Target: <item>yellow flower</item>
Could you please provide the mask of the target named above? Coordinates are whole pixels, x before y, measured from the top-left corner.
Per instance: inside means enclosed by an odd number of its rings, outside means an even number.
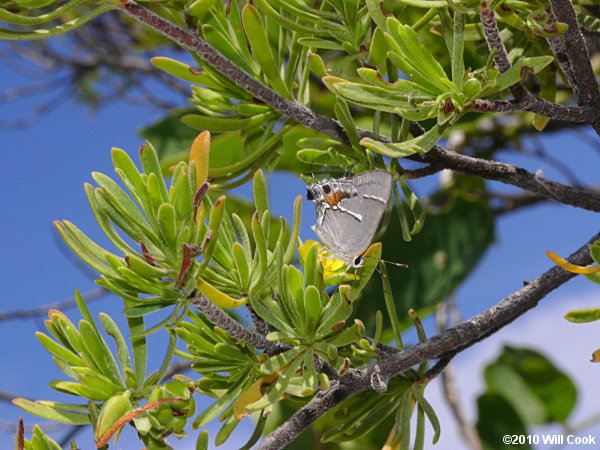
[[[308,240],[298,248],[300,256],[302,262],[304,262],[306,254],[313,245],[318,245],[318,260],[323,268],[323,278],[326,286],[330,286],[339,284],[343,282],[359,280],[360,278],[356,273],[348,273],[348,266],[340,259],[339,259],[319,242],[312,240]]]

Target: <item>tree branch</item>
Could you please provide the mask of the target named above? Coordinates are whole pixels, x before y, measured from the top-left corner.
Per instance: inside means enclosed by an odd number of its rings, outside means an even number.
[[[192,304],[197,307],[199,311],[203,313],[214,325],[218,326],[235,339],[245,341],[257,348],[271,355],[277,354],[287,348],[278,343],[270,341],[260,334],[249,331],[223,311],[223,310],[209,300],[202,294],[195,296],[192,300]]]
[[[379,362],[360,369],[351,370],[334,385],[322,392],[296,413],[286,422],[267,436],[265,440],[257,449],[264,450],[272,450],[282,448],[294,439],[313,422],[346,399],[370,388],[371,374],[377,373],[382,377],[391,377],[425,361],[444,357],[455,352],[461,352],[507,325],[534,307],[549,293],[576,275],[555,266],[491,308],[432,338],[427,341],[388,356]],[[600,238],[600,232],[568,258],[571,263],[579,265],[587,265],[593,262],[588,250],[591,244]]]
[[[597,113],[594,109],[589,107],[567,106],[550,102],[530,94],[528,94],[518,100],[491,100],[477,99],[472,102],[468,108],[470,110],[480,112],[514,112],[523,111],[532,112],[549,118],[555,120],[567,121],[577,123],[593,123],[596,119]]]
[[[478,176],[486,179],[493,180],[516,186],[541,196],[547,199],[600,213],[600,193],[591,190],[568,186],[544,178],[511,164],[471,157],[453,152],[448,151],[441,147],[436,145],[428,152],[420,157],[421,162],[425,161],[431,164],[437,164],[464,174]],[[411,132],[414,136],[423,134],[423,128],[418,123],[411,123]]]
[[[201,58],[256,97],[295,120],[301,125],[345,142],[347,138],[339,122],[330,118],[318,115],[308,108],[296,102],[284,98],[262,84],[242,70],[193,33],[176,26],[147,10],[131,0],[125,0],[120,7],[124,12],[194,52]],[[600,212],[600,195],[594,192],[567,186],[537,177],[529,172],[512,165],[489,161],[449,152],[436,145],[429,153],[411,158],[418,161],[429,163],[463,173],[503,182],[531,191],[549,199],[585,209]],[[503,44],[492,40],[493,47],[506,53]],[[360,137],[374,137],[372,133],[359,129]],[[410,130],[414,134],[421,127],[414,123]],[[504,58],[500,56],[499,63],[503,68],[507,67]],[[390,142],[389,137],[379,136],[381,142]],[[496,23],[492,13],[492,22]]]
[[[592,106],[596,112],[596,119],[593,125],[594,129],[600,134],[600,93],[598,89],[598,83],[595,77],[591,64],[588,50],[585,39],[581,31],[577,17],[570,0],[550,0],[554,15],[558,21],[568,24],[568,30],[563,36],[565,47],[570,50],[566,53],[573,71],[576,86],[574,90],[577,96],[579,106]]]

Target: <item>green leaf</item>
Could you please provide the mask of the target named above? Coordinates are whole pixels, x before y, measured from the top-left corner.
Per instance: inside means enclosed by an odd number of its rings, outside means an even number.
[[[485,449],[494,449],[499,448],[499,444],[502,440],[504,436],[523,435],[527,435],[527,428],[513,407],[500,395],[491,393],[487,393],[478,397],[477,404],[478,410],[477,430]],[[524,449],[532,449],[529,443],[525,442],[518,445],[519,450]]]
[[[209,10],[216,2],[218,0],[194,0],[188,4],[186,8],[189,14],[196,17],[200,18],[206,14]]]
[[[43,347],[47,350],[53,355],[59,358],[63,359],[73,366],[83,366],[84,364],[83,360],[77,355],[68,349],[59,344],[43,333],[39,332],[35,332],[36,336],[40,342]]]
[[[166,202],[168,199],[168,193],[161,170],[160,163],[158,159],[158,155],[155,149],[148,141],[146,144],[140,147],[139,154],[141,163],[145,174],[149,177],[153,174],[154,176],[156,192],[161,202]],[[150,185],[150,181],[148,179],[148,185]]]
[[[344,48],[339,42],[331,40],[308,37],[304,37],[297,40],[302,45],[306,47],[317,49],[339,50],[343,52]],[[319,76],[325,76],[324,74]]]
[[[285,366],[291,362],[295,359],[306,350],[301,347],[294,347],[290,349],[269,358],[268,360],[261,364],[260,369],[261,373],[268,375],[275,373],[279,371]]]
[[[90,360],[88,363],[92,363],[99,369],[100,373],[112,380],[116,384],[121,385],[122,383],[118,366],[108,346],[95,327],[85,320],[79,321],[79,331]]]
[[[445,71],[440,64],[426,47],[420,45],[417,34],[413,29],[408,26],[400,24],[398,20],[393,17],[387,17],[387,32],[385,36],[391,49],[387,56],[405,73],[405,75],[425,88],[431,93],[435,95],[441,94],[447,91],[448,87],[442,80],[447,78]]]
[[[422,110],[428,112],[434,98],[428,94],[420,94],[421,87],[410,82],[396,82],[394,85],[381,87],[343,81],[333,83],[333,92],[345,98],[350,102],[372,109],[388,112],[395,112],[399,108],[403,110],[409,110],[416,114]],[[362,74],[366,75],[368,72],[363,71]],[[330,79],[334,77],[324,77]],[[408,92],[403,92],[406,90],[411,90]]]
[[[576,310],[569,311],[564,317],[569,321],[575,323],[586,323],[595,321],[600,320],[600,307],[596,307],[594,308],[588,308]]]
[[[315,332],[318,325],[321,314],[321,295],[319,290],[316,286],[312,285],[308,285],[306,289],[304,294],[305,308],[307,315],[307,332],[311,335]]]
[[[265,395],[259,400],[247,406],[246,409],[248,412],[262,409],[279,400],[282,396],[292,380],[303,361],[303,357],[298,357],[287,367],[285,371],[279,378],[275,384],[271,386],[267,394]]]
[[[240,130],[244,130],[255,127],[278,116],[280,114],[271,110],[270,112],[259,114],[252,117],[235,116],[211,117],[193,114],[184,115],[180,120],[185,124],[197,130],[208,130],[212,132],[223,132]]]
[[[196,443],[195,450],[208,450],[209,440],[209,435],[207,430],[203,430],[198,436]]]
[[[258,76],[254,61],[248,59],[240,49],[236,45],[237,43],[227,35],[223,33],[215,27],[209,24],[201,25],[202,34],[206,41],[210,44],[224,56],[254,78]]]
[[[238,397],[240,393],[249,380],[246,376],[242,376],[234,383],[231,386],[224,394],[222,394],[218,400],[203,412],[194,420],[192,427],[195,429],[201,428],[218,416],[232,400]]]
[[[244,249],[240,243],[235,242],[232,247],[231,252],[233,257],[235,261],[236,268],[240,279],[240,288],[245,291],[248,288],[249,284],[250,271],[249,262],[246,258],[246,253],[245,255]]]
[[[432,128],[422,135],[404,142],[392,143],[385,143],[369,138],[363,138],[360,142],[360,144],[377,153],[394,158],[402,158],[417,153],[423,153],[429,151],[437,142],[441,137],[446,127],[435,124]]]
[[[46,38],[58,35],[75,29],[83,25],[87,22],[104,13],[115,8],[113,5],[103,5],[92,10],[69,21],[48,29],[38,29],[30,31],[17,31],[8,29],[0,28],[0,39],[15,40],[28,40]]]
[[[464,13],[458,10],[454,10],[454,22],[453,20],[454,27],[453,33],[452,60],[452,80],[456,86],[461,86],[465,70],[464,65],[464,35],[465,17]]]
[[[505,346],[497,361],[487,367],[485,373],[489,391],[500,394],[514,407],[526,424],[545,424],[555,421],[563,423],[568,419],[575,405],[577,394],[576,388],[572,380],[543,355],[531,349]]]
[[[246,4],[242,11],[242,19],[245,32],[253,51],[253,55],[269,82],[276,92],[286,98],[291,98],[291,92],[281,77],[280,69],[275,60],[264,28],[261,22],[257,9],[252,4]]]
[[[372,18],[377,25],[380,31],[386,31],[387,27],[386,19],[386,15],[385,15],[382,7],[384,4],[379,0],[366,0],[366,4],[369,13]]]
[[[36,25],[49,22],[59,17],[83,2],[85,0],[72,0],[64,4],[51,10],[47,13],[35,16],[18,14],[0,7],[0,20],[13,24],[24,25]],[[46,0],[42,2],[42,6],[36,6],[36,8],[47,6],[55,2],[52,0]],[[24,5],[28,2],[17,2]]]
[[[253,180],[253,190],[256,208],[259,218],[263,218],[262,217],[265,211],[270,209],[269,206],[268,187],[262,169],[260,169],[255,172]]]
[[[132,367],[126,340],[118,327],[112,318],[105,313],[101,312],[99,315],[100,321],[106,333],[115,340],[117,347],[117,355],[120,364],[123,369]]]
[[[49,420],[57,422],[78,425],[85,425],[90,424],[90,419],[88,415],[65,411],[46,405],[21,398],[13,399],[13,404],[30,413]]]
[[[327,340],[328,343],[337,347],[345,346],[356,342],[364,336],[365,328],[361,321],[355,318],[355,322],[352,326],[345,329],[342,332]]]
[[[252,232],[256,246],[255,252],[255,256],[258,260],[258,272],[252,274],[253,279],[253,288],[258,285],[259,289],[263,287],[264,277],[267,271],[268,260],[267,249],[267,242],[265,238],[265,234],[259,222],[257,214],[254,214],[251,223]],[[268,223],[269,218],[265,215],[265,222]],[[267,215],[269,210],[264,210]]]
[[[540,56],[534,57],[524,58],[516,62],[510,69],[503,73],[496,79],[496,83],[485,91],[482,95],[486,95],[506,89],[522,80],[527,72],[536,74],[549,65],[555,58],[551,56]]]
[[[232,416],[227,419],[227,420],[221,428],[217,434],[215,438],[215,446],[219,446],[225,443],[240,422]]]

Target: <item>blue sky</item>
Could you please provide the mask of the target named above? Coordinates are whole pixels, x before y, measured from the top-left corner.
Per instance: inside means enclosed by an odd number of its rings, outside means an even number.
[[[98,171],[113,175],[109,149],[114,146],[125,149],[134,159],[141,141],[135,130],[161,117],[161,113],[121,103],[114,104],[92,115],[81,105],[69,100],[31,127],[17,131],[0,130],[0,191],[3,209],[0,224],[0,246],[4,260],[1,280],[0,311],[26,309],[70,298],[75,287],[84,292],[94,289],[93,280],[67,257],[52,226],[53,219],[70,219],[91,236],[98,237],[98,228],[88,208],[83,189],[83,182],[91,182],[90,172]],[[566,206],[544,204],[502,217],[497,224],[497,241],[485,256],[483,262],[458,291],[457,296],[463,316],[469,317],[488,308],[552,265],[543,252],[550,249],[565,257],[598,231],[598,215]],[[569,374],[575,374],[581,385],[589,387],[592,379],[597,380],[599,367],[589,363],[589,356],[600,344],[600,324],[577,326],[565,323],[561,316],[570,309],[596,305],[600,299],[600,289],[585,280],[577,278],[543,300],[543,314],[535,310],[484,344],[486,358],[476,359],[482,352],[476,349],[467,351],[457,359],[458,369],[466,375],[461,380],[472,397],[483,364],[493,358],[506,338],[514,344],[536,343]],[[43,329],[43,318],[0,322],[0,340],[3,344],[3,369],[0,373],[0,390],[40,399],[65,400],[65,396],[50,389],[47,382],[64,377],[34,337],[34,331]],[[597,185],[600,154],[598,140],[595,149],[571,132],[541,136],[546,149],[557,159],[568,161],[583,182]],[[304,195],[304,182],[294,177],[273,174],[270,178],[273,210],[287,218],[291,217],[291,203],[297,194]],[[548,165],[529,157],[500,153],[499,157],[535,172],[541,169],[548,178],[565,181],[561,174]],[[23,118],[33,109],[34,103],[26,101],[0,105],[0,120]],[[121,306],[117,298],[107,297],[90,305],[94,314],[104,310],[116,318],[120,317]],[[307,226],[314,221],[314,207],[304,202],[302,238],[313,237]],[[2,88],[20,86],[24,80],[0,66]],[[14,423],[23,412],[0,402],[0,419]],[[160,350],[151,363],[158,367],[164,336],[156,335],[149,344]],[[125,432],[118,448],[131,448],[136,441]],[[413,185],[418,193],[427,193],[433,184],[431,180]],[[547,343],[559,326],[562,348]],[[537,332],[548,334],[529,336],[522,323],[535,323]],[[518,192],[499,183],[490,183],[491,189]],[[594,404],[581,406],[583,414],[594,409]],[[75,309],[67,312],[75,321],[80,317]],[[32,425],[36,418],[25,414],[26,424]],[[569,362],[565,364],[563,351],[569,351]],[[448,417],[448,433],[455,426]],[[11,435],[5,433],[0,440],[5,443]],[[436,448],[456,448],[443,443]],[[79,445],[89,449],[89,444],[81,440]],[[583,130],[590,137],[594,136],[591,130]]]

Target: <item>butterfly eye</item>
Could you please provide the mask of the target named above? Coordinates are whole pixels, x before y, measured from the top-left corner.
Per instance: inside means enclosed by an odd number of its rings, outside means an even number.
[[[359,267],[363,264],[364,258],[362,255],[360,256],[358,256],[354,259],[353,264],[355,267]]]
[[[314,196],[311,190],[309,189],[307,189],[307,195],[306,193],[307,198],[309,201],[313,201],[314,200]]]
[[[326,184],[322,186],[323,190],[323,191],[326,195],[330,193],[331,191],[330,185]]]

